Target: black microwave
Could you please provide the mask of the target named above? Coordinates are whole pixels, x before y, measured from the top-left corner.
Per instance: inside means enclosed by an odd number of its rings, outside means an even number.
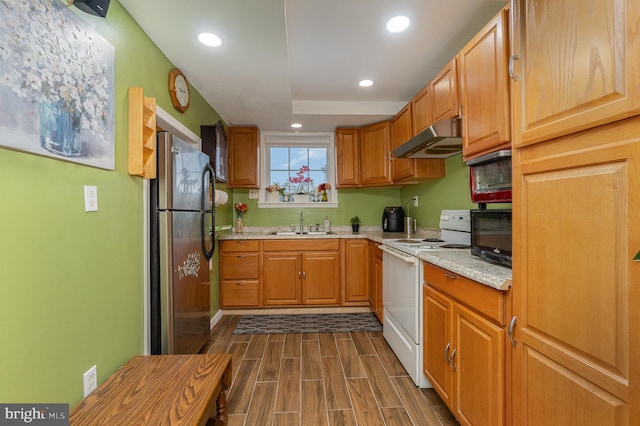
[[[471,210],[471,254],[489,262],[505,266],[511,268],[512,264],[512,214],[511,209],[479,209],[477,210]]]

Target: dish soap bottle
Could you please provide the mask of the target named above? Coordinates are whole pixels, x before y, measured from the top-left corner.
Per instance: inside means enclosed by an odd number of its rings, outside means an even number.
[[[326,232],[330,232],[330,224],[328,216],[325,216],[324,223],[324,231]]]

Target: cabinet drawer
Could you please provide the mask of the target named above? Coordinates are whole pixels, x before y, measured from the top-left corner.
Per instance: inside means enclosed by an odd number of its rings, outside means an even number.
[[[258,279],[259,269],[258,267],[259,257],[258,253],[248,253],[225,253],[221,255],[221,279]]]
[[[319,239],[283,240],[263,240],[263,247],[264,251],[330,251],[332,250],[339,251],[339,239],[331,239],[317,238]]]
[[[236,307],[259,306],[259,282],[256,280],[223,280],[221,283],[221,307]]]
[[[425,283],[434,288],[439,290],[483,315],[501,325],[505,325],[506,317],[506,296],[505,292],[494,289],[442,268],[438,267],[427,262],[424,262],[424,279]]]
[[[222,252],[245,252],[258,251],[259,244],[259,240],[222,240],[221,243],[221,248]]]

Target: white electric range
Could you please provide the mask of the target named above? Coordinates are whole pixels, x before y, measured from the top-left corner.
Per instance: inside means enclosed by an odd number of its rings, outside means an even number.
[[[440,218],[441,237],[436,239],[410,238],[403,239],[383,240],[383,294],[384,316],[383,335],[417,386],[423,388],[432,386],[424,375],[422,365],[422,317],[423,313],[422,298],[422,261],[416,256],[422,251],[438,251],[468,249],[470,244],[470,210],[442,210]]]

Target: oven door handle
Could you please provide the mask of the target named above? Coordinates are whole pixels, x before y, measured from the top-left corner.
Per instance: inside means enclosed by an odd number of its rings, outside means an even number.
[[[406,256],[401,254],[401,253],[391,249],[383,245],[379,247],[383,251],[397,258],[402,260],[407,263],[409,263],[415,265],[417,264],[418,260],[416,257],[409,255]]]

